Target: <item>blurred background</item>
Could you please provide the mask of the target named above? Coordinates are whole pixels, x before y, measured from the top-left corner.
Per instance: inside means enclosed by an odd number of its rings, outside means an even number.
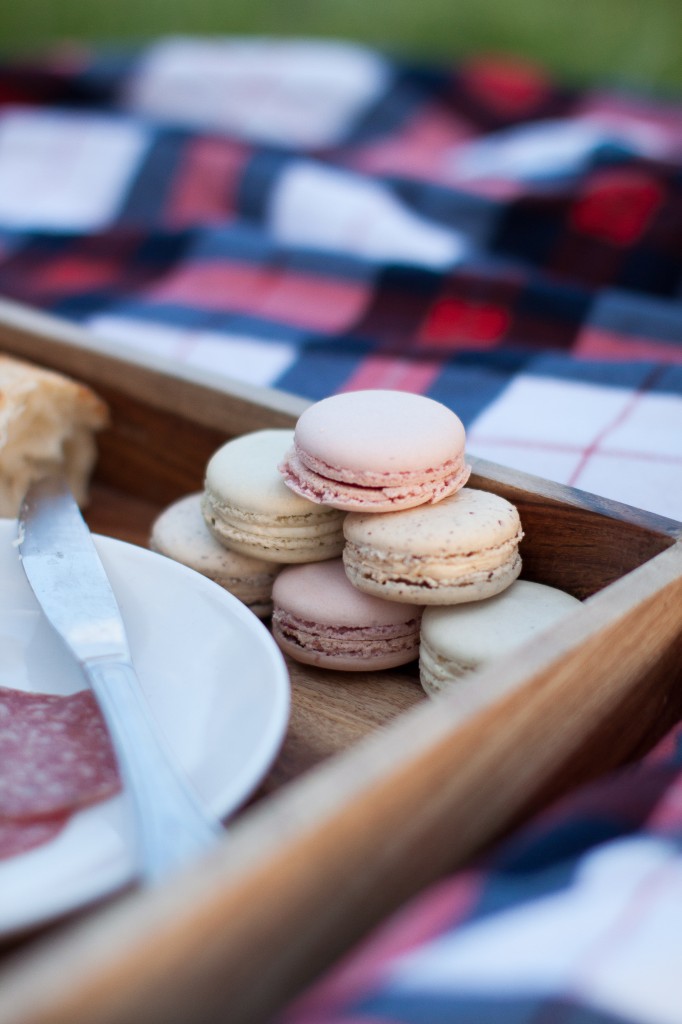
[[[412,0],[105,0],[4,0],[0,12],[0,48],[7,54],[29,54],[56,40],[104,44],[130,44],[167,34],[248,34],[329,37],[360,41],[408,57],[451,61],[472,53],[506,53],[534,61],[571,83],[593,81],[675,93],[682,83],[682,0],[572,0],[562,3],[550,0]]]

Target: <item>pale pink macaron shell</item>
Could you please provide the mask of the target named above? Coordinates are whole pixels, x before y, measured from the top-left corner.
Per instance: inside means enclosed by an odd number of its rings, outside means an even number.
[[[364,594],[353,587],[348,580],[341,559],[288,567],[278,575],[273,588],[273,635],[284,652],[300,662],[345,671],[379,670],[404,664],[417,658],[422,608],[390,602]]]
[[[310,500],[348,511],[389,511],[440,500],[465,485],[471,469],[465,462],[465,429],[456,414],[442,404],[422,395],[390,390],[366,390],[336,395],[310,406],[299,418],[295,431],[294,448],[285,459],[280,469],[288,486]]]

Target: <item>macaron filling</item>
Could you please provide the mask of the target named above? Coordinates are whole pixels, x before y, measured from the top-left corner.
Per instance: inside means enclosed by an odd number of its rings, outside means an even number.
[[[391,651],[418,651],[420,623],[420,618],[416,617],[404,623],[394,624],[375,624],[371,626],[334,626],[313,622],[277,607],[273,615],[273,626],[280,634],[303,648],[324,649],[349,655],[353,653],[365,657],[372,647],[376,647],[378,652]]]
[[[437,553],[410,551],[398,552],[347,538],[343,556],[346,566],[349,562],[362,571],[366,571],[368,575],[387,575],[393,577],[404,575],[412,581],[422,580],[436,584],[444,580],[455,581],[463,575],[468,575],[472,569],[483,571],[496,568],[505,563],[516,553],[523,534],[520,527],[516,533],[497,544],[466,552],[445,550]]]
[[[370,626],[333,626],[316,623],[275,606],[272,621],[273,636],[283,651],[298,661],[344,670],[370,670],[396,667],[417,659],[419,654],[420,616],[399,624],[374,624]]]
[[[334,465],[308,452],[297,443],[294,447],[294,456],[311,472],[324,478],[368,488],[408,487],[423,484],[425,478],[434,481],[451,479],[461,473],[464,463],[464,454],[459,454],[435,466],[424,465],[423,467],[390,471],[385,468],[370,468]]]
[[[463,456],[450,460],[438,469],[387,473],[335,469],[317,460],[302,456],[300,450],[294,448],[279,468],[287,485],[298,494],[312,501],[348,511],[372,509],[376,511],[387,511],[436,502],[456,492],[466,484],[471,471]]]
[[[207,526],[218,540],[244,552],[258,552],[264,558],[273,559],[279,552],[332,558],[340,554],[344,544],[342,518],[336,509],[324,509],[314,506],[311,511],[301,515],[279,515],[245,510],[218,498],[213,493],[205,492],[202,499],[202,510]]]
[[[522,564],[520,555],[516,553],[503,564],[484,570],[475,570],[455,576],[438,579],[435,574],[413,578],[402,575],[393,576],[370,571],[361,574],[351,562],[346,562],[346,571],[352,584],[368,594],[386,599],[427,605],[432,604],[450,604],[481,600],[494,595],[507,587],[520,575]]]

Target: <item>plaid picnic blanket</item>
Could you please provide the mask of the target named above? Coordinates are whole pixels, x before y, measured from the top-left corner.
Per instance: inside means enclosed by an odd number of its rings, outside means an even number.
[[[121,345],[239,379],[317,398],[343,389],[385,387],[421,391],[452,406],[467,425],[469,452],[682,520],[682,103],[609,87],[572,88],[514,60],[468,59],[452,67],[418,64],[338,41],[169,38],[126,52],[64,48],[34,61],[0,66],[0,294],[60,314]],[[285,1024],[488,1024],[682,1022],[682,972],[679,967],[682,878],[682,758],[676,730],[649,757],[569,796],[478,864],[424,892],[286,1011]]]
[[[520,63],[478,58],[445,68],[402,63],[365,48],[341,42],[170,38],[131,52],[63,50],[37,62],[0,66],[0,293],[68,317],[102,336],[219,373],[317,398],[342,389],[384,387],[421,391],[452,406],[466,423],[471,453],[682,520],[682,200],[681,196],[682,106],[605,88],[571,89]]]
[[[682,978],[680,970],[680,921],[682,913],[682,731],[678,728],[639,765],[629,766],[564,799],[502,845],[488,859],[433,886],[388,921],[277,1019],[277,1024],[678,1024],[682,1018]]]

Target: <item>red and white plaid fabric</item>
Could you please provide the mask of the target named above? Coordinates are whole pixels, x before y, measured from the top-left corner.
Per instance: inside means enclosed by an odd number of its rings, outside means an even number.
[[[276,386],[314,398],[348,388],[389,387],[424,392],[454,407],[468,427],[470,452],[675,518],[682,518],[681,105],[604,88],[571,89],[515,61],[469,60],[455,66],[416,66],[352,44],[328,41],[171,38],[128,52],[53,52],[41,62],[0,67],[0,292],[71,318],[122,344],[257,384]]]

